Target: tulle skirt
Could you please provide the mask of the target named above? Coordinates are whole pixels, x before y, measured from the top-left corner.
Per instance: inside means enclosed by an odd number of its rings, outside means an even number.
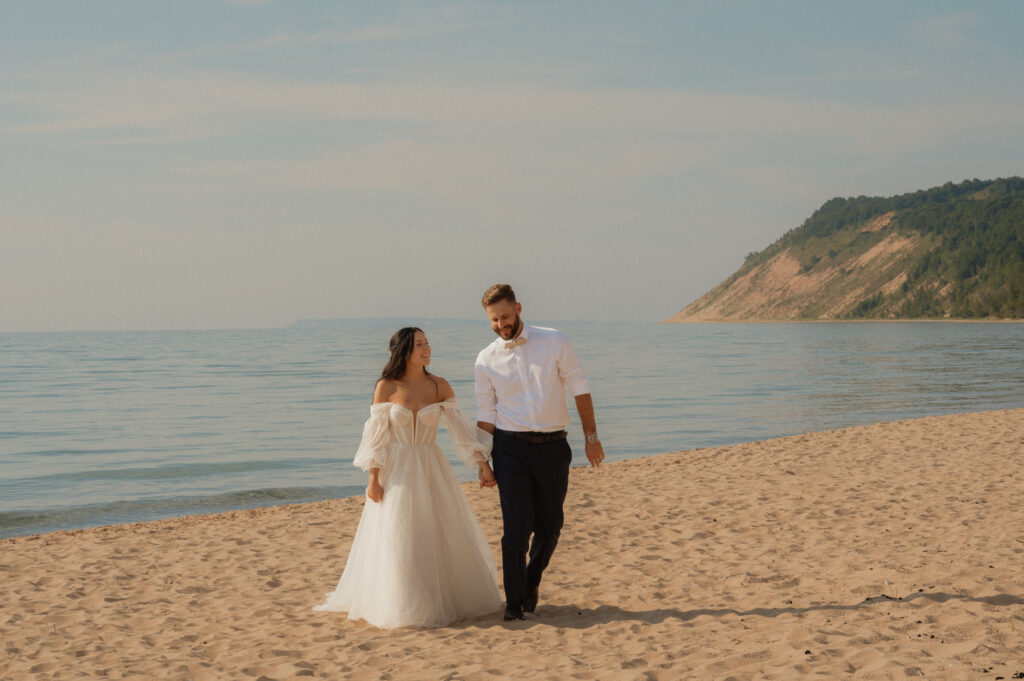
[[[389,460],[390,465],[380,473],[385,496],[379,504],[367,499],[343,573],[335,591],[327,595],[327,600],[313,610],[347,612],[350,619],[361,619],[384,629],[405,626],[438,627],[469,617],[500,611],[502,602],[496,581],[495,559],[443,453],[436,444],[395,444]]]

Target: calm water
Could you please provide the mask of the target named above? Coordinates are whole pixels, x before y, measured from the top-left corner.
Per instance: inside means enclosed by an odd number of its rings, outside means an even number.
[[[385,362],[387,337],[402,321],[360,321],[329,328],[235,331],[0,334],[0,537],[180,515],[361,494],[366,476],[351,465],[376,376]],[[610,460],[912,417],[1024,406],[1024,324],[915,323],[674,325],[554,323],[571,337],[590,376],[602,439]],[[434,349],[433,371],[450,380],[462,405],[473,412],[472,364],[478,349],[494,337],[485,322],[422,321]],[[584,463],[578,425],[571,436],[578,466]],[[460,479],[471,480],[475,473],[455,463]],[[440,434],[441,446],[450,451],[447,434]]]

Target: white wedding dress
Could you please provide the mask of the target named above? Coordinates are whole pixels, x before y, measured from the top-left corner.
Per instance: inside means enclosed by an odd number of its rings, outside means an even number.
[[[502,603],[496,580],[496,565],[492,552],[456,480],[453,471],[436,442],[439,422],[443,419],[460,458],[468,465],[490,458],[490,435],[476,427],[458,408],[454,399],[425,406],[416,413],[395,403],[373,404],[353,463],[361,468],[379,467],[384,499],[376,504],[367,498],[343,573],[335,591],[313,610],[347,612],[350,619],[361,619],[381,628],[408,626],[441,627],[462,618],[500,611]]]

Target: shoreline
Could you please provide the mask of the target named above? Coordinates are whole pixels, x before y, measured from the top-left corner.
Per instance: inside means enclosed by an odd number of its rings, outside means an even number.
[[[437,629],[379,630],[336,614],[310,611],[339,578],[364,501],[355,497],[0,539],[0,634],[7,644],[0,656],[0,676],[14,681],[109,676],[139,679],[442,678],[484,681],[530,675],[553,679],[792,678],[806,676],[894,679],[920,675],[956,678],[991,673],[1009,678],[1024,666],[1024,508],[1020,503],[1024,408],[902,420],[726,446],[683,451],[572,469],[562,539],[541,588],[541,606],[527,622],[502,623],[499,613]],[[496,492],[465,482],[462,487],[496,556],[500,556],[500,517]]]
[[[143,517],[137,520],[127,519],[122,522],[111,522],[87,525],[83,527],[66,527],[0,537],[0,543],[13,539],[43,536],[60,533],[75,533],[98,529],[184,519],[210,515],[214,516],[273,507],[293,506],[362,497],[363,484],[333,486],[315,489],[319,491],[333,489],[350,488],[360,490],[348,496],[309,498],[305,500],[271,503],[264,505],[243,505],[236,507],[221,505],[218,510],[200,510],[194,513],[186,511],[163,515],[140,513]],[[74,514],[107,506],[118,507],[127,504],[146,506],[141,500],[124,500],[118,499],[111,502],[47,509],[10,511],[10,515],[33,516],[46,516],[54,514]],[[293,488],[270,488],[233,490],[213,495],[214,498],[227,497],[246,497],[256,494],[281,491],[310,490],[315,488],[301,487]],[[180,502],[182,508],[188,507],[189,497],[159,497],[151,500],[157,503]],[[734,447],[762,440],[749,440],[713,446],[718,449]],[[664,454],[649,454],[644,456],[617,460],[614,462],[637,461]],[[587,467],[586,461],[581,461],[578,452],[574,459],[573,467]],[[944,415],[951,416],[964,415],[972,413],[985,413],[991,410],[976,412],[966,412]],[[686,450],[675,451],[698,451],[712,447],[709,445]],[[770,438],[776,439],[798,435],[799,432]],[[930,418],[940,415],[918,417],[910,416],[905,418]],[[883,425],[888,422],[883,421],[865,425]],[[995,411],[1012,410],[1016,407],[1004,408]],[[813,431],[809,434],[829,431]],[[740,323],[762,323],[760,322],[736,322]]]

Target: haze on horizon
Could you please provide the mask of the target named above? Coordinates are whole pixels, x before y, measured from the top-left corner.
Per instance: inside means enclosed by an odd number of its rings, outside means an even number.
[[[530,319],[659,320],[668,317],[734,272],[748,252],[763,249],[833,196],[892,195],[971,178],[989,179],[1024,174],[1023,4],[1018,2],[543,2],[355,3],[204,0],[174,3],[4,3],[0,25],[0,331],[281,327],[301,318],[374,317],[472,318],[479,315],[479,295],[495,280],[514,284]]]

